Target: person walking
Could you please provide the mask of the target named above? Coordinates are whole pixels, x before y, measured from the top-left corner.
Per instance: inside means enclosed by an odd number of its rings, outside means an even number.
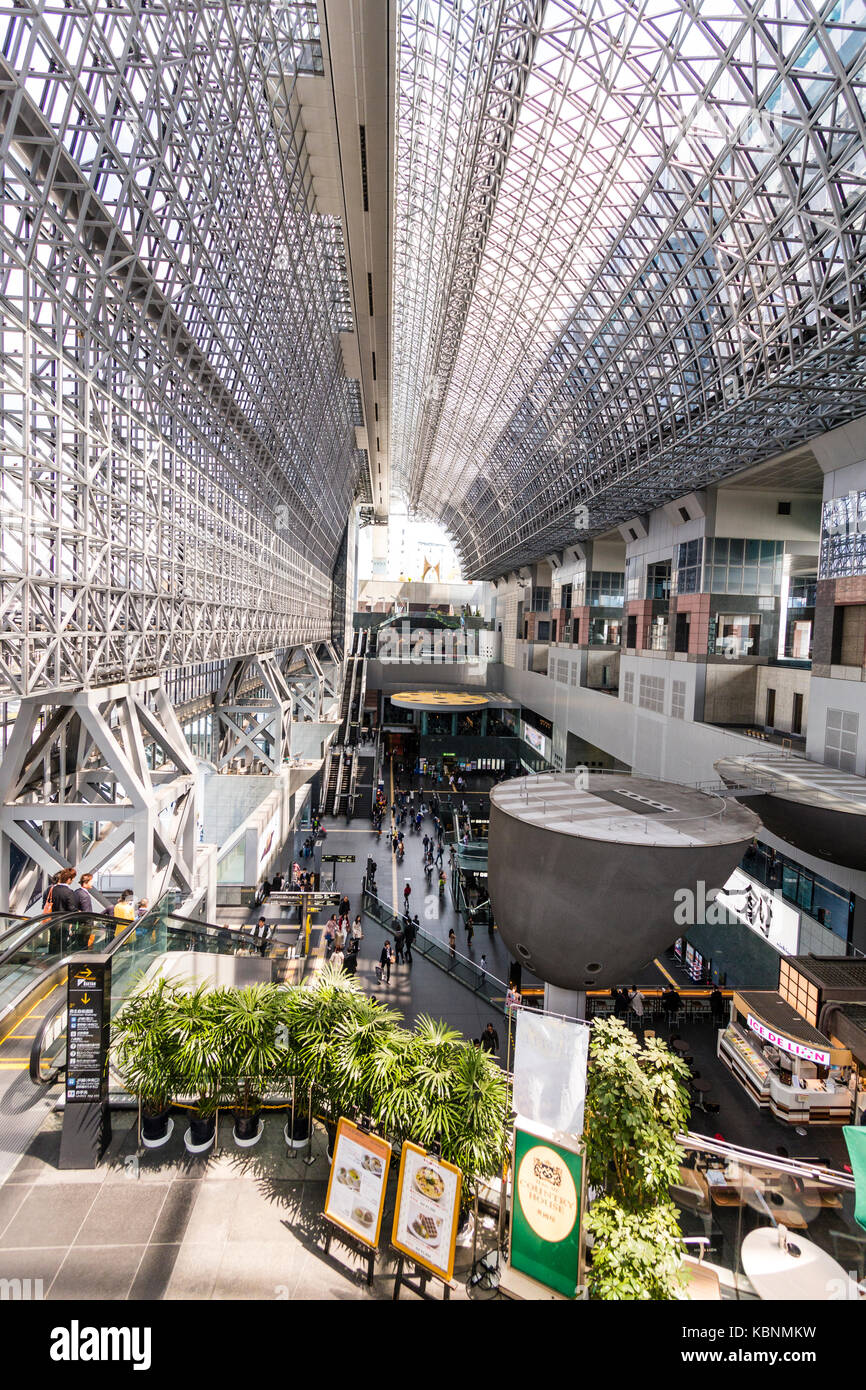
[[[391,955],[390,942],[386,940],[380,954],[380,963],[383,979],[385,983],[390,983]]]
[[[714,984],[710,997],[710,1010],[713,1022],[717,1028],[722,1026],[725,1020],[726,1008],[725,1000],[718,986]]]
[[[474,935],[474,927],[471,915],[467,917],[466,923],[467,943],[467,949],[471,948]]]
[[[456,936],[453,928],[450,928],[448,936],[449,954],[451,963],[452,965],[456,963]]]
[[[412,957],[411,948],[417,934],[416,924],[417,918],[407,920],[403,929],[404,939],[404,958],[406,963],[412,965]]]
[[[361,916],[359,912],[356,916],[352,924],[351,931],[351,936],[353,944],[353,953],[357,956],[364,936]]]
[[[331,917],[327,922],[324,931],[324,938],[326,959],[329,959],[334,948],[335,939],[337,931],[337,922],[336,917],[333,913]]]
[[[405,938],[405,931],[403,927],[398,925],[394,941],[394,951],[396,963],[403,963],[403,958]]]
[[[636,985],[633,985],[628,996],[629,1004],[630,1008],[635,1015],[636,1023],[642,1034],[644,1013],[644,997]]]
[[[405,882],[403,891],[404,903],[404,912],[408,912],[411,893],[411,883],[408,878]]]
[[[436,864],[439,869],[442,869],[443,865],[443,855],[444,853],[443,844],[440,840],[437,850],[436,857]]]
[[[498,1054],[499,1050],[499,1038],[492,1022],[489,1021],[481,1036],[480,1043],[481,1048],[487,1052],[493,1054]]]

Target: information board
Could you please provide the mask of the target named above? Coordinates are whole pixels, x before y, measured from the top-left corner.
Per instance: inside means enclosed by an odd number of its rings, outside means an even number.
[[[110,1021],[110,963],[93,962],[79,967],[70,966],[68,978],[68,1027],[66,1081],[66,1103],[71,1104],[102,1101],[106,1098],[108,1080],[107,1067]]]
[[[392,1245],[417,1263],[426,1267],[446,1281],[450,1281],[453,1270],[462,1179],[461,1171],[453,1165],[428,1154],[418,1146],[405,1141],[402,1151],[396,1207],[392,1235]]]
[[[352,854],[330,854],[321,856],[323,863],[352,863],[356,862],[356,856]]]
[[[341,900],[341,894],[337,892],[328,892],[293,890],[281,891],[271,894],[271,899],[286,907],[299,906],[305,904],[308,911],[313,912],[325,906],[337,906]]]
[[[378,1246],[392,1146],[385,1140],[367,1133],[345,1118],[340,1118],[338,1125],[324,1211],[325,1217],[374,1249]]]

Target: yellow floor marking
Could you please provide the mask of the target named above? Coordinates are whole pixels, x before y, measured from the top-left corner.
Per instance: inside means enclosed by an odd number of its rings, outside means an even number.
[[[36,1009],[50,996],[62,981],[59,981],[54,985],[34,1003],[30,1010],[20,1019],[16,1023],[10,1031],[0,1041],[0,1048],[4,1044],[18,1026],[33,1014]]]
[[[5,1070],[24,1070],[29,1068],[29,1058],[28,1061],[0,1062],[0,1069]]]
[[[655,965],[669,982],[672,986],[677,987],[677,982],[668,972],[658,959],[656,957],[653,962]]]
[[[35,1039],[36,1035],[34,1034],[18,1034],[14,1032],[8,1036],[13,1040],[30,1040]]]

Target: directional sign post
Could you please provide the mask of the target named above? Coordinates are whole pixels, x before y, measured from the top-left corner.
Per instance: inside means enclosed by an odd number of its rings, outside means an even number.
[[[349,854],[330,854],[328,855],[322,855],[322,863],[332,863],[332,887],[334,887],[336,880],[336,863],[355,863],[355,855]]]
[[[302,929],[303,955],[309,954],[311,916],[326,907],[339,905],[340,897],[339,893],[333,892],[290,890],[281,890],[271,895],[271,899],[277,901],[282,907],[289,908],[296,906],[299,908],[299,921]]]
[[[108,1105],[108,1054],[110,1021],[111,958],[103,955],[82,955],[73,958],[68,967],[67,998],[67,1048],[66,1091],[59,1161],[60,1169],[83,1169],[96,1167],[111,1137],[110,1113]]]

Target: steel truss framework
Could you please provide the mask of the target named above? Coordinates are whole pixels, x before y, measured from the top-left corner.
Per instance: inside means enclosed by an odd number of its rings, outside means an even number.
[[[574,507],[588,504],[591,534],[865,413],[866,350],[861,340],[866,279],[866,9],[862,0],[502,0],[403,0],[398,41],[393,374],[394,471],[414,510],[443,521],[454,537],[467,576],[495,576],[574,540]]]
[[[82,687],[324,639],[331,632],[331,576],[361,465],[353,428],[360,423],[357,390],[343,375],[338,334],[351,326],[340,223],[315,213],[311,176],[294,87],[298,72],[322,70],[313,5],[209,0],[18,0],[0,4],[0,442],[2,446],[0,613],[0,694]]]
[[[325,702],[338,699],[340,689],[341,665],[332,645],[328,642],[310,646],[292,648],[281,657],[274,652],[239,658],[230,663],[214,697],[213,708],[218,724],[217,771],[223,770],[233,759],[240,757],[247,766],[258,761],[261,771],[277,773],[291,753],[291,729],[293,718],[308,719],[319,722],[324,718]]]
[[[23,700],[0,772],[0,902],[6,908],[9,894],[10,844],[15,843],[46,876],[73,865],[82,874],[110,866],[125,852],[130,855],[135,894],[152,902],[171,888],[178,891],[188,911],[208,893],[207,874],[196,874],[196,766],[173,710],[158,680]],[[16,887],[27,897],[34,871]]]

